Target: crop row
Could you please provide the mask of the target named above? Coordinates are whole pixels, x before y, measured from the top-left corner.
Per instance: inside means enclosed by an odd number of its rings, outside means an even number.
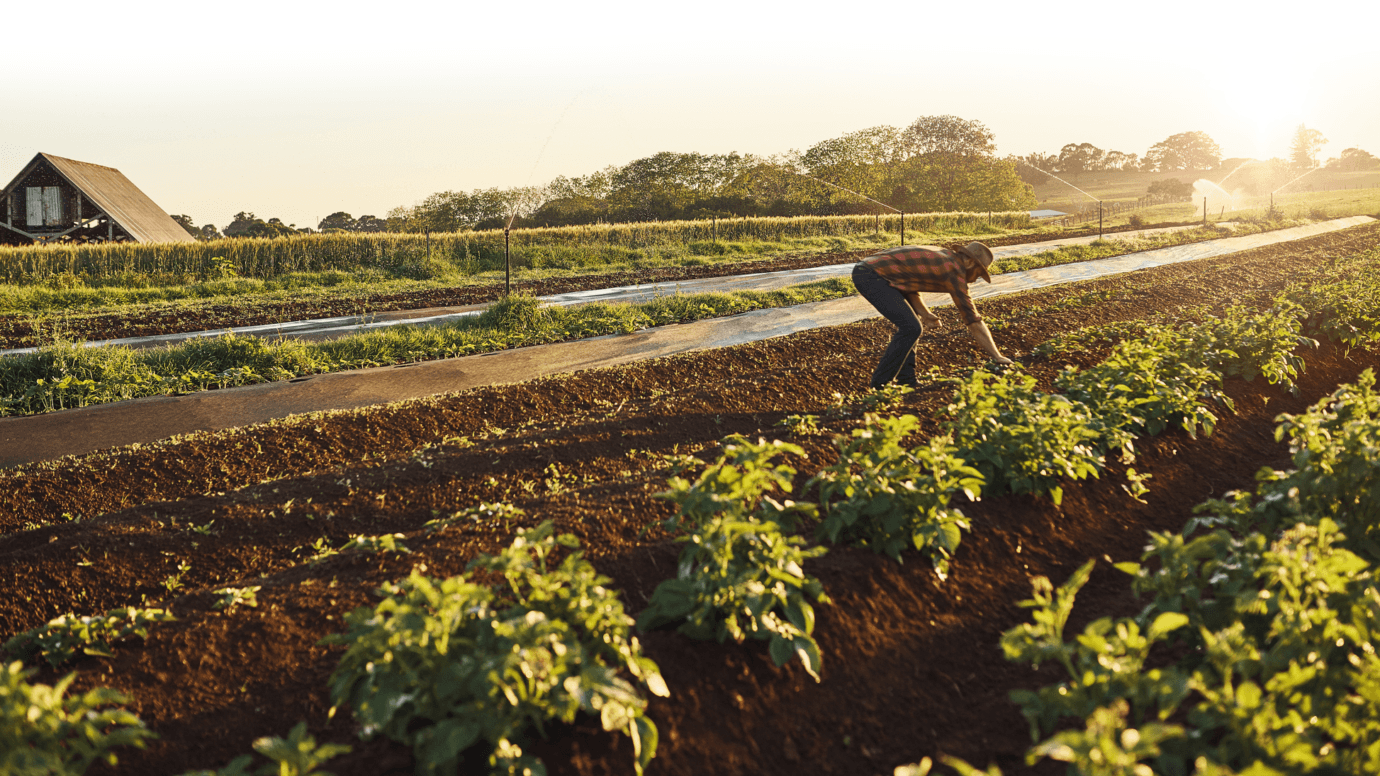
[[[1302,366],[1293,353],[1306,331],[1357,346],[1375,338],[1376,275],[1357,262],[1347,283],[1289,289],[1266,315],[1230,314],[1208,327],[1155,327],[1119,343],[1098,367],[1060,375],[1061,394],[1042,394],[1022,372],[974,373],[961,382],[949,409],[945,436],[908,448],[915,418],[873,418],[849,438],[838,439],[839,462],[813,476],[805,490],[819,495],[813,504],[791,500],[795,472],[776,458],[791,455],[791,445],[733,439],[695,481],[674,479],[666,496],[681,506],[669,528],[685,531],[686,548],[676,577],[661,584],[641,618],[643,628],[674,625],[693,638],[763,639],[777,664],[797,657],[816,676],[823,658],[813,640],[813,606],[828,599],[803,565],[825,547],[808,548],[792,530],[809,520],[822,543],[857,543],[896,558],[913,546],[943,574],[967,524],[951,500],[1012,491],[1058,495],[1062,480],[1097,474],[1112,454],[1131,462],[1137,437],[1173,427],[1210,430],[1223,373],[1288,383]],[[469,744],[486,741],[497,768],[538,768],[515,741],[525,725],[592,711],[609,730],[624,730],[635,740],[640,767],[655,753],[655,732],[637,686],[661,695],[665,685],[641,653],[616,595],[575,552],[556,557],[575,543],[541,527],[518,535],[511,548],[471,564],[472,576],[439,580],[416,576],[385,589],[382,604],[353,614],[339,642],[348,646],[331,690],[337,705],[351,708],[364,729],[407,740],[422,761],[444,766]],[[74,772],[145,735],[132,716],[102,708],[120,701],[106,690],[64,699],[61,689],[27,684],[21,663],[12,663],[0,693],[0,733],[13,769],[55,763]],[[1212,528],[1244,525],[1300,494],[1351,498],[1323,515],[1339,525],[1359,507],[1374,510],[1375,435],[1351,407],[1375,414],[1368,382],[1333,402],[1333,417],[1298,421],[1297,463],[1314,463],[1332,479],[1279,475],[1277,489],[1221,510]],[[26,655],[58,661],[77,650],[72,631],[84,627],[97,651],[156,616],[127,609],[101,618],[66,618],[14,642]],[[1052,739],[1039,751],[1059,757],[1108,740],[1135,749],[1124,723],[1128,711],[1113,700],[1092,710],[1085,739]],[[286,739],[266,739],[254,748],[286,772],[306,773],[329,753],[296,730]],[[1368,490],[1333,474],[1356,471],[1355,450],[1370,451]],[[436,522],[430,530],[490,517],[501,508],[486,507]],[[1162,640],[1181,628],[1158,616],[1140,629]],[[1143,726],[1141,741],[1170,740],[1173,730]],[[253,604],[244,589],[225,589],[228,606]],[[398,543],[360,539],[356,546],[403,552]],[[870,396],[874,409],[885,409],[896,392]],[[247,755],[220,773],[249,773]],[[1319,456],[1317,445],[1339,441],[1338,452]],[[799,432],[809,431],[810,417],[788,421]],[[1222,577],[1217,568],[1199,574],[1205,581]],[[287,766],[289,752],[299,753],[298,765]],[[1132,476],[1127,490],[1144,486]],[[619,677],[624,668],[637,685]]]
[[[428,262],[438,259],[467,268],[472,273],[504,268],[505,234],[502,230],[426,234],[328,234],[278,238],[247,238],[194,243],[106,244],[0,249],[0,282],[29,283],[55,276],[106,278],[128,274],[215,277],[228,273],[265,279],[287,273],[378,268],[394,274],[429,276]],[[771,242],[802,238],[847,236],[900,231],[901,215],[878,216],[755,217],[714,221],[679,221],[515,230],[505,237],[512,256],[522,266],[594,266],[640,251],[662,247],[735,241]],[[1025,211],[994,213],[933,213],[905,215],[905,228],[914,232],[1028,228],[1032,222]]]
[[[1242,491],[1203,503],[1180,534],[1152,532],[1143,562],[1116,565],[1131,576],[1131,590],[1149,602],[1136,617],[1099,617],[1069,639],[1064,632],[1079,589],[1087,582],[1095,561],[1089,561],[1056,590],[1045,577],[1034,580],[1033,621],[1004,633],[1001,645],[1010,660],[1061,665],[1068,678],[1038,690],[1013,692],[1037,739],[1048,736],[1028,753],[1030,762],[1046,757],[1071,763],[1071,773],[1103,773],[1113,763],[1119,773],[1284,775],[1309,773],[1372,774],[1380,771],[1380,602],[1375,565],[1380,556],[1380,396],[1369,368],[1354,385],[1345,385],[1301,415],[1281,415],[1275,436],[1289,440],[1294,470],[1261,470],[1254,492]]]

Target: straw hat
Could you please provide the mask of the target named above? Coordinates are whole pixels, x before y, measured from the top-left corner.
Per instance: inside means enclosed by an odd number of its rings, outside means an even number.
[[[980,276],[990,284],[992,279],[987,269],[994,260],[994,255],[989,247],[982,243],[974,241],[958,249],[977,263]]]

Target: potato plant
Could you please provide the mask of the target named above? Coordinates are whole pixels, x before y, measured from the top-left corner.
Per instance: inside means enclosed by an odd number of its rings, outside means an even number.
[[[942,427],[953,439],[959,456],[981,473],[988,495],[1011,493],[1049,494],[1057,505],[1063,499],[1061,481],[1097,476],[1105,460],[1097,445],[1099,437],[1090,408],[1065,396],[1037,391],[1035,378],[1014,369],[1000,376],[977,369],[958,386]]]
[[[123,607],[93,616],[62,615],[37,628],[15,635],[4,644],[3,652],[26,662],[41,656],[54,668],[80,654],[110,656],[112,642],[131,637],[147,638],[149,624],[176,620],[174,616],[166,610],[154,608]]]
[[[802,517],[812,517],[818,512],[813,504],[798,504],[788,499],[778,500],[773,494],[792,495],[796,469],[787,464],[773,462],[777,457],[786,455],[805,456],[800,446],[775,440],[751,442],[739,434],[723,439],[721,453],[715,463],[707,467],[693,483],[679,476],[670,478],[668,491],[658,494],[658,498],[674,501],[679,509],[661,524],[664,529],[674,531],[687,524],[693,528],[717,518],[775,523],[791,531]]]
[[[545,773],[540,761],[522,751],[521,743],[531,727],[544,736],[548,720],[572,721],[579,712],[597,714],[605,730],[622,730],[632,739],[638,774],[656,754],[657,730],[643,712],[647,703],[623,672],[658,696],[670,695],[655,663],[644,656],[617,595],[577,551],[556,562],[557,547],[576,550],[579,542],[571,535],[556,536],[549,520],[534,529],[520,529],[511,546],[494,556],[480,556],[468,567],[502,575],[508,590],[497,590],[460,575],[446,579],[429,578],[414,571],[407,579],[380,589],[384,599],[375,609],[361,608],[347,615],[348,631],[328,637],[324,642],[348,647],[332,677],[331,695],[335,704],[352,708],[366,738],[380,734],[412,746],[420,773],[455,774],[463,751],[481,742],[490,749],[488,760],[492,773],[522,772]]]
[[[804,539],[785,536],[776,523],[716,516],[700,524],[684,539],[686,546],[680,557],[677,577],[659,583],[648,605],[638,619],[638,627],[643,630],[672,625],[690,638],[743,641],[750,638],[769,641],[768,652],[778,667],[798,655],[806,671],[819,682],[822,657],[813,635],[815,621],[814,604],[829,602],[818,579],[803,572],[804,560],[825,554],[826,548],[803,549]]]
[[[286,738],[265,736],[255,740],[251,748],[270,761],[255,769],[250,769],[255,760],[252,755],[240,755],[218,770],[197,770],[185,772],[179,776],[333,776],[329,771],[320,770],[319,766],[333,758],[351,751],[351,746],[330,743],[318,744],[314,736],[308,734],[306,722],[299,722],[291,730]]]
[[[114,765],[118,759],[112,749],[123,746],[143,747],[146,741],[154,736],[136,715],[124,709],[109,707],[126,703],[126,698],[116,691],[103,687],[90,690],[79,697],[63,697],[77,674],[69,674],[52,686],[28,683],[27,679],[33,672],[17,661],[0,665],[0,773],[22,776],[76,776],[98,761]]]
[[[1133,577],[1133,590],[1150,603],[1135,618],[1098,618],[1070,641],[1063,632],[1078,588],[1087,581],[1091,562],[1056,591],[1047,580],[1036,580],[1033,622],[1006,632],[1002,645],[1010,659],[1062,664],[1069,679],[1039,690],[1013,693],[1038,740],[1073,718],[1087,721],[1085,733],[1060,733],[1032,750],[1031,757],[1090,757],[1096,736],[1137,724],[1139,740],[1154,731],[1154,747],[1126,747],[1138,765],[1165,774],[1249,772],[1279,774],[1380,772],[1380,658],[1373,647],[1380,630],[1380,606],[1370,540],[1360,540],[1374,511],[1375,434],[1380,410],[1368,372],[1356,386],[1345,386],[1302,416],[1282,416],[1278,434],[1294,436],[1295,472],[1262,471],[1254,496],[1239,494],[1206,503],[1181,534],[1153,533],[1142,564],[1118,564]]]
[[[800,447],[777,441],[753,443],[738,435],[726,438],[721,456],[693,482],[677,477],[670,479],[670,490],[658,496],[677,502],[677,514],[663,523],[669,529],[689,525],[676,577],[659,584],[637,623],[642,630],[676,624],[690,638],[743,641],[749,638],[769,641],[769,653],[777,666],[798,655],[808,673],[818,681],[822,655],[812,635],[815,619],[813,604],[829,602],[819,581],[803,572],[804,560],[824,554],[825,548],[803,549],[804,539],[783,535],[781,522],[817,514],[814,505],[772,498],[772,491],[791,495],[794,468],[774,461],[784,454],[804,454]]]
[[[853,432],[851,437],[835,438],[840,455],[837,463],[820,471],[807,485],[817,487],[822,518],[816,532],[819,538],[834,544],[845,542],[869,547],[900,562],[902,550],[911,547],[930,559],[941,579],[947,577],[949,561],[969,523],[958,508],[949,506],[952,498],[959,493],[974,501],[980,498],[983,485],[982,475],[957,455],[949,437],[937,437],[925,445],[908,448],[901,443],[920,427],[916,416],[904,415],[892,418],[866,417],[866,426]]]

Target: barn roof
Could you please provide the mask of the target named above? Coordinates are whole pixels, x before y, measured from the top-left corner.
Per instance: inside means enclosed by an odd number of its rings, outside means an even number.
[[[53,169],[81,192],[133,238],[140,242],[187,242],[195,239],[117,169],[43,153],[39,153],[3,191],[9,191],[32,172],[41,159],[47,161]]]

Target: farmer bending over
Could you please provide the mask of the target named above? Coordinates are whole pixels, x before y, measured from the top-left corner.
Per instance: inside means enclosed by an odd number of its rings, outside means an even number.
[[[916,385],[914,346],[923,331],[923,324],[938,325],[941,319],[929,311],[918,292],[948,292],[962,316],[970,334],[990,357],[999,364],[1011,364],[1010,360],[1001,355],[973,303],[967,287],[979,277],[991,282],[987,268],[994,259],[991,249],[979,242],[972,242],[962,248],[949,250],[933,246],[904,246],[890,249],[864,259],[855,266],[851,277],[859,293],[897,328],[870,379],[874,390],[894,380],[905,385]]]

